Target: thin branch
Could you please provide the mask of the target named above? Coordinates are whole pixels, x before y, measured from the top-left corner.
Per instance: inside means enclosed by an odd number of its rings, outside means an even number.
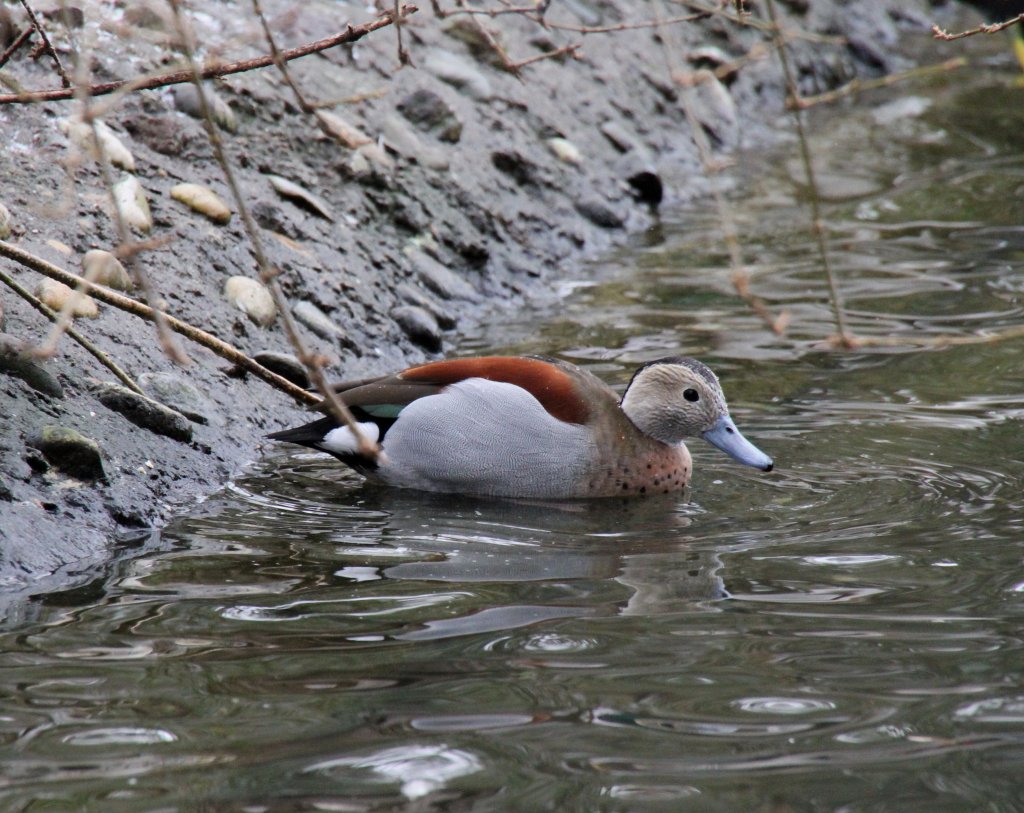
[[[39,35],[41,39],[43,48],[47,54],[51,57],[55,65],[57,71],[61,79],[62,86],[67,89],[72,88],[72,83],[65,70],[58,55],[30,4],[27,0],[20,0],[21,4],[25,10],[28,16],[32,27]]]
[[[551,51],[545,52],[510,64],[510,69],[515,72],[524,67],[543,60],[557,58],[563,55],[570,54],[575,58],[578,56],[576,52],[582,47],[582,43],[573,43]]]
[[[209,349],[222,358],[260,378],[299,402],[316,406],[322,401],[317,395],[297,386],[287,379],[272,372],[229,343],[193,325],[171,316],[166,316],[169,327],[177,333]],[[0,255],[12,260],[25,267],[72,287],[81,285],[84,291],[97,300],[152,322],[155,318],[154,310],[145,304],[104,287],[89,282],[80,276],[60,268],[6,241],[0,241]]]
[[[825,239],[825,227],[821,211],[815,172],[803,122],[801,110],[794,108],[792,112],[799,142],[801,159],[810,192],[810,201],[812,213],[812,231],[814,235],[821,265],[827,281],[837,332],[842,342],[848,347],[852,347],[851,335],[848,331],[839,288],[831,264]],[[774,0],[766,0],[766,5],[787,89],[787,94],[790,99],[797,98],[798,90],[777,16]]]
[[[379,29],[392,24],[395,20],[390,12],[385,12],[379,19],[359,26],[348,26],[346,30],[330,37],[282,51],[280,55],[283,60],[288,61],[323,51],[342,44],[352,43]],[[87,90],[91,96],[102,96],[124,89],[132,91],[150,89],[191,82],[194,74],[188,69],[161,74],[92,85]],[[205,65],[200,70],[201,79],[220,77],[266,67],[274,64],[274,58],[271,54],[227,63]],[[43,101],[55,101],[71,99],[75,94],[73,87],[55,90],[28,92],[12,94],[0,94],[0,104],[19,104]],[[408,4],[402,7],[402,20],[418,10],[416,6]]]
[[[911,346],[929,348],[941,348],[951,346],[963,346],[994,343],[1024,337],[1024,325],[1016,325],[993,333],[973,335],[903,336],[862,336],[848,337],[854,349],[864,347]],[[832,336],[828,344],[844,344],[839,336]]]
[[[65,329],[68,336],[80,345],[129,388],[141,395],[145,394],[136,382],[119,366],[101,350],[72,326],[67,326]],[[0,281],[50,320],[55,322],[59,319],[59,315],[11,277],[0,269]]]
[[[812,96],[787,97],[787,106],[791,108],[806,109],[819,104],[830,103],[851,95],[893,85],[905,80],[919,78],[937,73],[949,72],[968,65],[968,60],[962,56],[934,65],[924,66],[870,80],[854,79],[847,84],[833,90]]]
[[[580,26],[557,23],[548,20],[543,23],[548,28],[582,34],[591,34],[614,33],[621,31],[653,28],[704,19],[707,15],[703,13],[696,13],[687,15],[673,17],[662,20],[646,20],[632,23],[626,22],[614,25],[604,26]]]
[[[951,41],[960,39],[979,34],[991,34],[999,32],[1024,21],[1024,13],[1015,17],[996,24],[982,24],[975,28],[954,34],[948,32],[936,25],[931,26],[931,31],[934,38],[944,41]]]
[[[29,39],[34,32],[33,28],[29,27],[22,30],[19,34],[5,51],[0,56],[0,67],[4,66],[18,49]]]
[[[279,273],[270,263],[266,255],[256,226],[227,156],[219,130],[213,120],[211,109],[201,77],[200,69],[194,58],[194,48],[190,32],[187,28],[181,12],[180,0],[168,0],[183,47],[186,59],[191,68],[192,80],[197,92],[204,125],[209,141],[229,187],[251,244],[262,282],[268,287],[277,309],[280,313],[285,333],[300,360],[307,368],[311,380],[323,396],[323,405],[334,418],[348,427],[357,441],[361,454],[375,461],[382,455],[379,446],[362,432],[351,413],[328,383],[324,375],[320,356],[311,352],[304,346],[278,279]],[[258,0],[253,0],[254,5],[262,16]],[[277,49],[270,36],[271,49]],[[292,85],[301,99],[302,94]]]
[[[710,181],[712,193],[729,256],[732,283],[736,293],[776,336],[784,333],[789,323],[789,314],[785,311],[776,316],[772,314],[762,299],[753,294],[749,284],[750,278],[745,265],[736,222],[717,177],[722,167],[721,163],[714,160],[711,147],[703,127],[694,111],[693,89],[696,82],[694,73],[680,71],[674,63],[678,49],[670,42],[671,34],[666,30],[660,38],[669,73],[682,88],[680,99],[704,171]]]

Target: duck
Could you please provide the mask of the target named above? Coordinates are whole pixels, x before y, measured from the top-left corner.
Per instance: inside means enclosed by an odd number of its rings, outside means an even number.
[[[379,445],[380,454],[366,455],[356,433],[331,416],[268,435],[270,439],[326,452],[373,481],[400,488],[490,497],[562,499],[638,496],[682,491],[690,482],[693,460],[683,440],[699,436],[742,464],[770,473],[774,461],[743,436],[730,416],[719,380],[711,369],[696,359],[676,355],[646,362],[635,371],[621,398],[596,375],[567,361],[545,356],[491,356],[441,360],[414,366],[392,375],[332,385],[354,417],[360,434]]]

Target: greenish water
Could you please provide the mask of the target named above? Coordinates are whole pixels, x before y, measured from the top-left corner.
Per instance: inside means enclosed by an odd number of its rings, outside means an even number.
[[[324,458],[275,450],[224,491],[170,525],[155,542],[125,555],[92,587],[47,598],[0,634],[0,806],[3,810],[166,811],[1016,811],[1024,810],[1024,340],[923,350],[906,344],[839,354],[821,346],[835,328],[792,159],[746,158],[731,193],[758,295],[793,319],[786,337],[774,337],[733,294],[714,214],[708,205],[669,214],[660,230],[591,270],[555,314],[524,314],[465,341],[462,352],[556,352],[621,385],[639,361],[676,352],[700,356],[719,370],[739,426],[778,462],[770,476],[739,467],[695,441],[695,485],[686,499],[556,504],[478,501],[371,489]],[[928,90],[929,110],[866,106],[814,120],[830,246],[853,331],[866,336],[974,335],[1022,323],[1024,289],[1024,120],[1018,91],[996,76],[967,90],[957,79]]]

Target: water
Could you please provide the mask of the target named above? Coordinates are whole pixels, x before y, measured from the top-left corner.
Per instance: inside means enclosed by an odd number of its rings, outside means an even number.
[[[824,346],[835,327],[789,148],[782,159],[750,156],[736,172],[732,198],[757,292],[773,311],[789,310],[792,328],[778,338],[732,293],[716,220],[708,206],[670,214],[661,230],[591,270],[594,281],[573,285],[557,314],[528,314],[465,340],[463,351],[558,352],[620,385],[638,361],[673,353],[698,354],[720,371],[739,426],[779,464],[771,476],[742,468],[695,441],[696,480],[687,499],[555,504],[479,501],[373,489],[319,457],[275,450],[231,486],[117,561],[93,585],[41,599],[24,620],[0,632],[0,809],[32,811],[429,811],[1024,811],[1024,544],[1024,356],[1021,339],[937,349],[900,344],[837,354]],[[998,77],[957,75],[880,111],[869,104],[813,123],[832,255],[855,334],[899,339],[994,332],[1021,323],[1024,291],[1024,160],[1020,156],[1019,91]]]

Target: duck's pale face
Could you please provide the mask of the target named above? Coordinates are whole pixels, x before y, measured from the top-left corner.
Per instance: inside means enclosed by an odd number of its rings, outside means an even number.
[[[651,364],[638,371],[623,398],[621,406],[626,415],[644,433],[664,443],[675,444],[688,437],[700,436],[741,463],[768,471],[774,466],[772,460],[743,437],[731,419],[718,379],[709,368],[690,359],[676,361],[668,360]]]

